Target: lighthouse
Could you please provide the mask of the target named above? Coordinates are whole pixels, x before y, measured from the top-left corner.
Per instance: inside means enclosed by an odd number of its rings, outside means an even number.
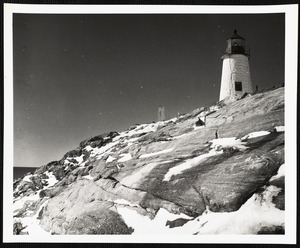
[[[234,35],[227,40],[227,47],[225,53],[222,57],[223,61],[221,83],[221,85],[219,101],[224,100],[224,98],[226,102],[231,102],[236,100],[246,93],[253,93],[253,89],[251,79],[249,63],[250,54],[250,50],[245,45],[245,39],[237,34],[237,30],[234,30]]]

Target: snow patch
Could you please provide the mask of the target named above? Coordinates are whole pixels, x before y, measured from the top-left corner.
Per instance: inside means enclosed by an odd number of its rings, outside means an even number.
[[[254,194],[239,210],[232,212],[212,212],[208,209],[200,216],[192,220],[192,218],[186,215],[176,215],[170,213],[164,209],[160,209],[153,220],[146,216],[141,215],[135,211],[136,210],[120,206],[116,206],[118,212],[122,217],[127,225],[134,229],[133,235],[138,234],[180,234],[185,235],[200,234],[256,234],[264,226],[271,226],[275,225],[284,226],[285,220],[285,212],[276,208],[272,201],[272,197],[280,192],[280,189],[274,186],[269,186],[262,194]],[[191,219],[187,223],[180,227],[169,228],[166,224],[167,220],[171,221],[178,218]]]
[[[82,150],[90,151],[94,149],[89,145],[87,146]]]
[[[285,176],[285,164],[282,164],[278,170],[276,175],[275,175],[269,180],[272,181],[276,179],[280,179],[278,178]]]
[[[174,122],[172,123],[177,123],[175,122],[179,119],[176,117],[173,118],[168,120],[167,119],[167,123]]]
[[[31,182],[30,177],[34,176],[31,174],[26,176],[21,180],[32,183],[32,180]]]
[[[16,200],[13,204],[13,213],[17,213],[20,209],[22,209],[25,203],[25,202],[30,201],[30,202],[34,202],[38,200],[39,200],[39,195],[37,191],[36,193],[28,196],[25,196],[21,198]]]
[[[236,139],[235,137],[230,137],[228,138],[223,138],[215,139],[210,141],[211,145],[211,150],[207,153],[185,161],[185,162],[179,165],[169,169],[169,170],[165,175],[163,181],[170,181],[171,177],[175,175],[181,174],[183,171],[191,168],[195,166],[199,165],[199,163],[208,158],[212,156],[218,155],[223,153],[222,147],[223,148],[232,147],[240,150],[244,150],[248,148],[244,145],[247,143],[241,141],[240,139]]]
[[[127,186],[135,184],[141,181],[141,178],[143,178],[147,176],[152,170],[153,169],[159,164],[157,163],[150,163],[146,165],[145,165],[138,170],[136,171],[132,174],[120,180],[123,185],[127,185]]]
[[[20,221],[21,222],[23,226],[27,226],[24,230],[23,228],[23,232],[28,232],[29,235],[51,235],[51,233],[44,230],[40,225],[40,220],[37,219],[38,215],[41,210],[47,203],[47,201],[46,200],[40,207],[34,216],[21,218]],[[17,218],[16,220],[18,220]]]
[[[276,126],[275,128],[276,132],[285,132],[285,126]]]
[[[105,155],[108,150],[115,146],[115,145],[119,143],[117,142],[111,142],[109,143],[104,146],[93,148],[92,149],[90,155],[90,157],[97,156],[99,158]]]
[[[144,124],[136,126],[133,130],[128,131],[124,132],[121,132],[119,138],[125,137],[129,137],[134,135],[137,134],[145,133],[154,132],[160,127],[166,125],[166,123],[165,123],[161,121],[161,122],[154,123],[150,124]]]
[[[87,175],[85,176],[81,177],[89,180],[93,180],[93,177],[89,175]]]
[[[248,148],[245,146],[246,142],[243,142],[239,139],[234,138],[236,137],[230,137],[228,138],[224,138],[214,139],[210,141],[212,143],[211,148],[216,149],[223,148],[232,147],[236,148],[240,150],[245,150]]]
[[[113,161],[117,159],[113,157],[109,155],[109,156],[106,161],[106,163],[112,162]]]
[[[180,174],[185,170],[189,169],[195,166],[199,165],[199,163],[203,161],[203,160],[212,156],[213,156],[224,153],[222,152],[224,151],[217,151],[213,149],[207,153],[187,160],[183,163],[174,167],[169,169],[169,170],[165,175],[163,181],[170,181],[170,180],[172,176]]]
[[[206,210],[204,214],[183,226],[182,229],[187,231],[190,230],[194,233],[199,234],[256,234],[263,226],[284,225],[285,221],[285,212],[276,208],[272,201],[272,197],[280,192],[280,189],[274,186],[270,186],[261,194],[254,194],[238,211],[225,213],[217,212],[213,212]]]
[[[83,159],[84,155],[83,153],[80,157],[76,156],[78,157],[73,157],[73,159],[75,159],[78,163],[79,164],[83,162]]]
[[[48,172],[48,171],[44,173],[48,176],[48,179],[44,179],[48,184],[47,186],[42,189],[45,189],[51,187],[57,183],[58,181],[55,177],[52,172]]]
[[[192,218],[182,213],[179,215],[173,214],[162,208],[159,209],[154,219],[152,221],[149,217],[138,214],[135,210],[120,206],[116,206],[118,212],[122,217],[127,225],[128,226],[134,229],[133,235],[140,234],[172,234],[173,230],[166,226],[166,222],[174,220],[178,218],[183,218],[190,219]]]
[[[174,150],[174,148],[171,148],[167,149],[157,152],[145,154],[142,155],[138,158],[147,158],[152,156],[156,156],[157,155],[166,153],[170,152]]]
[[[176,140],[186,136],[191,135],[191,133],[184,133],[184,134],[172,137],[171,141],[172,140]]]
[[[131,159],[132,157],[130,153],[125,153],[127,154],[120,154],[121,157],[123,157],[119,159],[118,162],[125,162]]]
[[[250,139],[258,137],[265,136],[271,133],[268,131],[256,131],[258,132],[253,132],[248,134],[241,138],[241,140]]]
[[[135,137],[137,138],[132,138],[127,141],[130,143],[132,143],[140,139],[140,137]]]
[[[69,159],[73,159],[68,157],[64,160],[64,165],[75,165],[75,163],[70,161],[69,160]]]

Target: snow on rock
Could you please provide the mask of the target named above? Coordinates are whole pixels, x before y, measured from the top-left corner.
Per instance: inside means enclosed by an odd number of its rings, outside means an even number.
[[[175,140],[180,139],[186,136],[191,135],[191,133],[184,133],[184,134],[172,137],[171,141],[172,140]]]
[[[82,150],[90,151],[94,149],[89,145],[87,146]]]
[[[183,172],[183,171],[191,168],[198,165],[200,162],[209,157],[217,155],[222,153],[224,151],[217,151],[213,149],[207,153],[187,160],[183,163],[174,167],[170,168],[168,172],[165,175],[163,181],[170,181],[170,180],[172,176],[177,175]]]
[[[270,134],[270,132],[268,131],[256,131],[258,132],[254,132],[250,133],[247,135],[241,138],[241,140],[249,139],[254,138],[260,137],[263,136]]]
[[[103,156],[108,152],[110,151],[108,150],[115,146],[115,145],[119,143],[117,141],[115,142],[111,142],[107,144],[104,146],[93,148],[92,148],[90,156],[93,157],[93,156],[97,156],[97,158],[99,158]]]
[[[48,176],[48,179],[44,179],[47,183],[48,185],[42,189],[45,189],[51,187],[57,183],[58,181],[55,177],[52,172],[48,172],[48,171],[44,173]]]
[[[140,138],[135,139],[137,138],[133,138],[131,139],[127,139],[123,141],[124,146],[126,143],[127,148],[132,145],[133,145],[136,140]]]
[[[69,165],[70,163],[71,162],[67,159],[64,160],[64,165]]]
[[[140,137],[135,137],[137,138],[131,138],[127,141],[130,143],[137,142],[135,141],[139,140]]]
[[[23,232],[28,232],[29,236],[31,234],[38,235],[42,235],[46,236],[51,235],[51,233],[46,231],[42,228],[41,227],[39,223],[41,222],[37,218],[39,214],[39,213],[42,209],[47,203],[47,201],[45,201],[40,207],[34,216],[31,216],[18,219],[22,224],[22,225],[27,227],[24,230],[23,228]]]
[[[83,176],[81,177],[89,180],[93,180],[93,177],[89,175],[85,175],[87,176]]]
[[[75,165],[74,162],[70,162],[72,161],[68,160],[72,158],[66,158],[64,161],[64,165]]]
[[[248,148],[245,146],[246,142],[243,142],[239,139],[234,138],[236,137],[230,137],[228,138],[222,138],[214,139],[210,141],[212,143],[211,148],[217,149],[219,148],[223,148],[232,147],[236,148],[240,150],[245,150]]]
[[[32,174],[26,176],[21,180],[28,182],[32,182],[30,179],[31,176],[32,178]]]
[[[207,153],[185,161],[185,162],[181,164],[169,169],[169,170],[165,175],[163,181],[170,181],[171,177],[175,175],[177,175],[181,173],[185,170],[189,169],[195,166],[199,165],[200,162],[212,156],[218,155],[223,153],[222,148],[233,147],[240,150],[245,150],[248,148],[244,145],[247,143],[241,141],[240,139],[236,139],[235,137],[231,137],[229,138],[222,138],[211,140],[211,147],[212,149]]]
[[[125,153],[127,154],[123,153],[125,154],[120,154],[121,157],[123,157],[119,159],[118,162],[125,162],[131,159],[132,157],[130,153]]]
[[[275,128],[276,132],[284,132],[285,130],[285,126],[276,126]]]
[[[75,159],[78,163],[79,164],[83,162],[83,160],[84,154],[80,155],[82,156],[73,157],[73,159]]]
[[[125,132],[121,132],[119,138],[125,137],[129,137],[134,135],[137,134],[145,133],[154,132],[160,127],[166,125],[166,123],[162,122],[158,122],[149,124],[144,124],[136,126],[133,130],[127,131]]]
[[[83,166],[85,165],[85,161],[83,164],[83,160],[84,154],[80,155],[82,156],[72,157],[67,157],[64,162],[64,165],[78,165]],[[76,161],[74,164],[74,160]]]
[[[230,212],[212,212],[208,209],[200,216],[193,220],[188,216],[183,214],[177,215],[170,213],[164,209],[160,208],[153,220],[146,216],[141,215],[135,211],[136,210],[120,206],[116,206],[118,212],[122,217],[127,225],[134,229],[133,235],[138,234],[200,234],[198,235],[207,234],[257,234],[258,232],[263,226],[284,225],[285,219],[285,212],[276,208],[272,201],[272,197],[279,193],[280,189],[275,186],[269,186],[262,194],[254,194],[238,211]],[[165,223],[179,218],[190,219],[187,223],[179,227],[169,228]]]
[[[113,161],[117,159],[113,157],[109,155],[110,156],[106,159],[106,163],[112,162]]]
[[[272,198],[278,194],[282,190],[274,186],[270,186],[261,194],[254,194],[238,211],[225,213],[219,212],[212,212],[208,210],[199,217],[183,226],[182,230],[191,231],[196,234],[256,234],[263,226],[284,225],[285,221],[285,212],[276,208],[274,203],[272,203]]]
[[[144,125],[142,129],[141,128],[140,132],[154,132],[160,127],[165,125],[166,124],[162,121],[158,122],[152,124],[148,124]]]
[[[157,234],[162,232],[157,228],[162,226],[160,225],[156,225],[158,224],[154,223],[146,216],[141,215],[134,210],[121,206],[117,206],[116,204],[116,208],[118,212],[128,227],[132,227],[134,230],[133,235],[136,234]]]
[[[135,210],[120,206],[116,206],[118,212],[122,217],[127,225],[128,226],[134,229],[133,235],[140,234],[145,234],[149,235],[154,234],[172,234],[173,230],[166,226],[167,220],[171,221],[176,219],[181,218],[191,219],[192,218],[182,213],[179,215],[173,214],[162,208],[159,209],[154,219],[152,221],[149,217],[138,214]]]
[[[167,149],[157,152],[145,154],[143,154],[138,158],[147,158],[152,156],[156,156],[157,155],[166,153],[170,152],[174,150],[174,148],[171,148]]]
[[[137,187],[137,185],[141,182],[141,178],[143,178],[147,176],[157,165],[172,162],[170,161],[163,161],[165,162],[155,163],[150,163],[146,165],[143,166],[130,175],[125,177],[121,180],[121,184],[126,185],[132,187]]]
[[[176,117],[173,118],[168,120],[167,119],[167,123],[174,122],[172,123],[177,123],[175,122],[179,119]]]
[[[28,196],[25,196],[21,198],[16,200],[13,204],[13,212],[16,213],[24,206],[25,202],[29,201],[34,202],[38,200],[39,199],[39,195],[37,191],[35,194],[32,194]]]
[[[270,180],[271,181],[272,181],[281,177],[285,176],[285,164],[282,164],[278,170],[277,174],[273,176]]]

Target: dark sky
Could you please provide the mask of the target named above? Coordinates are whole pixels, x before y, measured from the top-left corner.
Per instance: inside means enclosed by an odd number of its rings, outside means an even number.
[[[235,28],[246,40],[246,44],[251,50],[250,67],[253,85],[258,85],[261,89],[284,83],[284,14],[266,14],[222,15],[202,14],[132,15],[128,14],[92,15],[14,14],[13,24],[14,80],[14,166],[40,166],[54,160],[59,160],[68,151],[77,147],[80,141],[107,131],[122,131],[136,123],[148,123],[157,120],[157,106],[165,105],[167,119],[203,106],[218,102],[222,64],[221,56],[226,47],[226,39],[232,35]]]

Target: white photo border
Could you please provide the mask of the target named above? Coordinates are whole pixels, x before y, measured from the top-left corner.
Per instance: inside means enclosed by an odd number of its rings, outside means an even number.
[[[296,181],[297,165],[296,156],[297,152],[296,123],[297,114],[296,110],[297,102],[297,72],[298,50],[298,4],[278,5],[253,5],[249,6],[217,5],[67,5],[29,4],[4,4],[4,134],[3,157],[3,242],[8,242],[12,243],[25,242],[96,243],[190,243],[242,243],[296,244],[296,205],[297,197],[296,190],[297,186]],[[285,162],[287,170],[285,178],[287,194],[285,196],[286,205],[285,210],[285,235],[180,235],[172,236],[160,235],[57,235],[45,236],[13,235],[13,214],[12,210],[13,198],[13,13],[66,14],[250,14],[285,13],[285,147]]]

